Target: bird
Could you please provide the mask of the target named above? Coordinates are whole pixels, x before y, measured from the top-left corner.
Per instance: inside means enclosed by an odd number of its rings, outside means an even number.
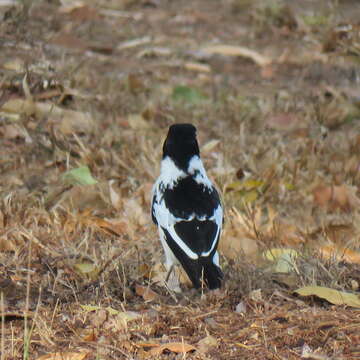
[[[152,195],[151,213],[153,222],[158,228],[160,239],[165,255],[165,265],[168,272],[166,282],[174,266],[181,265],[187,274],[195,288],[207,287],[211,290],[221,288],[223,275],[219,262],[219,255],[217,250],[223,223],[223,210],[219,194],[207,175],[201,159],[199,147],[196,136],[197,130],[194,125],[186,123],[178,123],[170,126],[163,147],[163,152],[159,176],[153,186]]]

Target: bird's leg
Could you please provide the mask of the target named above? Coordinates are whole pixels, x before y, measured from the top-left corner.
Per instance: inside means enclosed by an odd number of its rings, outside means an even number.
[[[170,290],[175,291],[173,292],[180,293],[181,291],[179,277],[176,271],[174,262],[171,265],[169,264],[166,266],[168,270],[167,273],[165,280],[165,282]]]
[[[202,298],[204,294],[204,287],[205,283],[204,278],[204,268],[202,268],[200,282],[201,280],[201,293],[202,295],[201,294]]]
[[[168,269],[167,274],[165,280],[166,284],[167,283],[171,274],[174,269],[174,265],[173,263],[170,267],[170,269]]]

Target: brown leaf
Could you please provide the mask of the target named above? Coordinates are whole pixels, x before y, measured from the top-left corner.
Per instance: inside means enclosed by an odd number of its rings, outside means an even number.
[[[77,37],[72,34],[66,33],[59,33],[52,37],[50,41],[54,44],[62,47],[71,49],[79,51],[83,51],[87,49],[88,48],[88,44],[83,40]]]
[[[93,220],[100,228],[118,236],[120,236],[126,234],[127,232],[128,227],[126,222],[121,220],[112,219],[110,220],[97,218]]]
[[[146,87],[143,81],[143,79],[137,74],[133,74],[133,73],[128,75],[128,86],[130,91],[134,94],[136,94],[146,90]]]
[[[140,205],[138,199],[129,198],[124,201],[124,209],[125,217],[131,222],[140,226],[142,226],[148,223],[148,214],[144,212],[143,208]]]
[[[77,1],[68,3],[61,2],[64,4],[58,8],[58,12],[62,14],[67,14],[72,12],[77,9],[81,9],[85,6],[84,2],[80,1]]]
[[[18,72],[24,72],[25,70],[25,63],[23,59],[18,58],[14,58],[9,60],[4,63],[3,63],[1,67],[4,69],[10,70]]]
[[[143,286],[138,284],[136,284],[135,291],[137,295],[142,296],[145,301],[152,301],[158,298],[158,294],[151,289],[151,288],[147,286]]]
[[[15,317],[15,319],[17,319],[21,320],[25,318],[25,315],[27,318],[31,318],[35,316],[34,315],[32,312],[20,312],[10,311],[6,311],[4,312],[0,312],[0,319],[4,318],[5,322],[9,320],[9,321],[13,321]]]
[[[265,66],[271,63],[273,60],[255,51],[245,47],[220,44],[208,46],[202,49],[203,52],[211,54],[217,54],[229,56],[239,56],[249,58],[257,64],[261,66]]]
[[[105,209],[109,206],[104,200],[101,195],[99,191],[98,185],[90,185],[84,186],[78,185],[74,186],[64,194],[64,198],[62,200],[64,205],[68,207],[77,209],[81,211],[88,210],[93,211],[94,209],[99,210]]]
[[[197,343],[197,347],[200,352],[202,353],[206,353],[210,351],[213,348],[218,346],[218,342],[216,338],[210,335],[207,335],[206,337],[202,339]]]
[[[89,21],[98,19],[99,17],[98,10],[93,7],[91,7],[80,2],[76,2],[76,3],[67,7],[60,7],[59,12],[70,14],[71,18],[76,21],[81,22]]]
[[[261,74],[262,78],[267,79],[272,79],[274,76],[274,69],[273,65],[269,64],[264,66],[261,69]]]
[[[0,236],[0,251],[2,252],[6,252],[15,251],[17,247],[17,245],[11,238],[10,240],[5,232],[5,235]]]
[[[269,235],[270,235],[275,232],[276,236],[279,240],[279,242],[285,245],[290,246],[296,245],[300,244],[304,242],[304,240],[299,230],[295,225],[281,221],[277,220],[279,221],[273,221],[271,225],[271,229],[269,226],[268,231]]]
[[[90,352],[59,352],[55,353],[51,353],[38,357],[37,360],[82,360],[86,358],[89,353]]]
[[[153,183],[149,182],[145,182],[147,183],[144,183],[138,188],[134,194],[134,197],[138,197],[140,201],[141,198],[141,204],[147,208],[149,208],[151,204],[152,198],[152,191]]]
[[[280,114],[275,114],[267,117],[266,122],[269,127],[276,130],[280,130],[287,131],[292,130],[300,126],[300,125],[303,126],[301,119],[295,114],[291,113],[278,113]]]
[[[88,329],[90,328],[88,328],[81,330],[80,334],[79,334],[82,340],[82,341],[89,342],[96,341],[97,339],[97,335],[94,328]]]
[[[190,62],[189,62],[184,64],[185,69],[188,70],[197,72],[201,72],[210,73],[211,71],[211,67],[207,64],[198,63]]]
[[[180,342],[173,342],[165,344],[164,344],[154,348],[148,352],[152,354],[150,355],[159,355],[163,353],[166,350],[177,353],[185,353],[196,350],[197,349],[193,346],[189,344]]]
[[[109,180],[108,184],[109,186],[109,192],[111,203],[116,210],[119,210],[122,206],[122,202],[121,197],[118,192],[114,189],[114,180]]]
[[[244,253],[249,256],[255,256],[258,252],[258,246],[256,242],[256,236],[253,225],[247,220],[246,215],[240,212],[237,209],[233,208],[228,212],[228,218],[231,226],[227,226],[219,244],[219,249],[222,254],[231,259],[235,259],[240,255]]]
[[[327,259],[333,259],[334,257],[339,261],[345,261],[351,263],[360,264],[360,253],[356,251],[350,250],[352,249],[338,247],[335,245],[324,245],[326,246],[321,246],[319,250],[322,256]]]
[[[222,254],[226,257],[230,259],[237,259],[240,255],[244,254],[250,256],[254,255],[258,253],[258,246],[255,240],[249,237],[244,234],[243,236],[236,236],[238,237],[230,236],[223,236],[219,244],[219,249]]]
[[[356,188],[348,185],[335,185],[329,186],[323,185],[319,185],[313,189],[313,199],[315,204],[321,207],[326,208],[331,211],[338,209],[345,211],[349,211],[355,207],[359,206],[360,201],[356,194]]]
[[[213,139],[205,143],[201,148],[201,153],[209,153],[213,151],[218,145],[220,142],[221,141],[217,139]]]
[[[313,189],[313,199],[315,204],[321,207],[327,207],[332,198],[332,187],[328,186],[320,185]]]
[[[146,121],[142,115],[143,114],[129,114],[127,118],[128,125],[133,129],[136,130],[144,129],[148,129],[150,126],[149,122]]]
[[[33,115],[41,118],[44,117],[48,117],[50,121],[55,123],[64,134],[72,134],[75,132],[90,132],[93,128],[94,122],[88,113],[60,108],[54,104],[41,102],[34,102],[29,99],[14,98],[9,100],[1,106],[0,110],[9,113],[24,114],[28,116]]]
[[[3,212],[2,211],[1,209],[0,211],[0,230],[3,230],[5,226],[5,217]]]
[[[14,124],[6,124],[8,125],[4,125],[1,129],[1,132],[4,139],[12,140],[21,138],[22,140],[25,136],[25,134],[24,132],[18,125]]]
[[[298,294],[302,296],[316,296],[320,298],[324,299],[331,303],[335,305],[345,305],[357,308],[360,308],[360,297],[354,294],[320,286],[305,286],[294,291]]]

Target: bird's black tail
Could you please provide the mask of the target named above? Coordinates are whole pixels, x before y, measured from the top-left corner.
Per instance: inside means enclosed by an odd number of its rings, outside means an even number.
[[[223,278],[223,274],[221,270],[218,266],[214,264],[213,260],[215,249],[209,256],[203,257],[199,256],[199,259],[193,259],[188,256],[174,241],[166,229],[162,228],[166,237],[167,243],[174,254],[186,272],[188,276],[192,282],[195,288],[200,288],[202,285],[202,281],[204,281],[206,286],[210,289],[216,289],[221,287],[221,282]],[[202,253],[199,251],[200,255]]]
[[[216,289],[221,287],[223,276],[221,269],[216,265],[212,262],[212,257],[208,256],[209,257],[201,257],[197,260],[193,260],[187,261],[182,263],[183,267],[193,284],[195,288],[200,288],[202,285],[202,283],[210,289]]]
[[[200,257],[199,261],[200,273],[200,280],[203,279],[210,290],[211,289],[216,289],[221,287],[221,282],[223,278],[223,274],[221,270],[218,266],[213,263],[212,258],[208,257]]]

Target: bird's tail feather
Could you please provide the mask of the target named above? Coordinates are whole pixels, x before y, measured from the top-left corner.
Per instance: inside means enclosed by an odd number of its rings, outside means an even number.
[[[223,274],[220,268],[212,262],[212,257],[208,256],[209,257],[201,257],[197,260],[191,260],[191,264],[182,262],[183,267],[193,284],[195,288],[201,288],[202,280],[209,289],[216,289],[221,287],[221,282],[223,278]]]
[[[223,277],[223,274],[221,270],[218,266],[213,263],[212,258],[208,257],[200,257],[199,261],[200,273],[200,279],[203,278],[209,289],[216,289],[221,287],[221,281]]]
[[[191,259],[174,241],[166,229],[162,228],[166,237],[166,241],[171,250],[176,258],[180,263],[184,269],[188,276],[192,282],[195,288],[200,288],[203,280],[209,289],[215,289],[221,287],[221,281],[223,277],[223,273],[218,265],[214,264],[213,259],[215,255],[215,251],[205,257],[199,256],[199,259]]]

